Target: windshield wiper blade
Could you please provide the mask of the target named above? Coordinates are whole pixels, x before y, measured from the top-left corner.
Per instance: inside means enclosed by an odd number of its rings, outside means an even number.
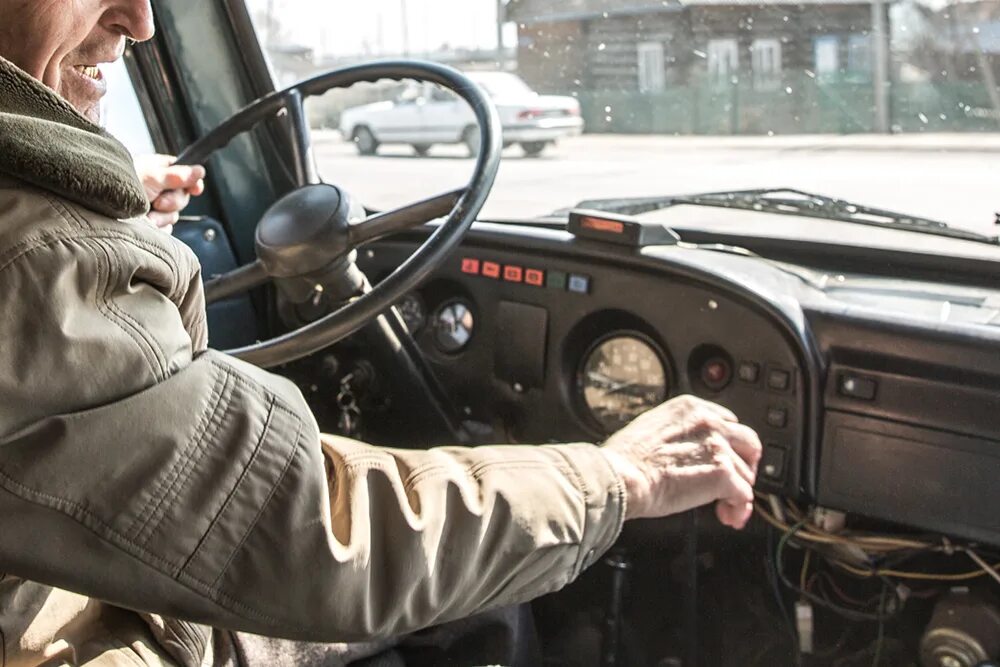
[[[706,206],[782,214],[904,230],[995,245],[1000,244],[1000,238],[950,227],[944,222],[864,205],[790,188],[763,189],[714,192],[700,194],[662,197],[598,200],[580,202],[578,208],[589,208],[628,215],[637,215],[678,205]]]

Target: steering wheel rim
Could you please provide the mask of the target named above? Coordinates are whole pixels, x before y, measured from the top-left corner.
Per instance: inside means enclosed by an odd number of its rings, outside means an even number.
[[[266,341],[225,352],[260,367],[272,367],[311,355],[350,335],[387,310],[427,278],[458,245],[484,205],[497,175],[502,148],[501,123],[493,103],[475,83],[453,68],[429,62],[392,60],[364,64],[327,72],[261,98],[229,117],[182,152],[177,164],[199,164],[240,135],[285,110],[289,117],[297,188],[277,203],[308,187],[322,184],[315,170],[303,104],[306,98],[359,83],[411,79],[434,83],[450,90],[469,103],[478,124],[482,141],[471,178],[464,188],[367,218],[363,223],[347,227],[346,254],[330,257],[331,264],[350,255],[357,248],[392,233],[442,217],[447,218],[418,249],[379,284],[316,321]],[[260,259],[206,283],[206,297],[210,303],[263,284],[275,277]],[[257,222],[257,241],[260,250],[260,226],[274,207]]]

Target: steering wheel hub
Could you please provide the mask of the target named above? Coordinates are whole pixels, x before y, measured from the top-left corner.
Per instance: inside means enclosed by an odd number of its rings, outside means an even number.
[[[349,234],[352,225],[366,219],[365,210],[355,202],[347,192],[330,184],[306,185],[283,197],[270,207],[260,221],[256,230],[256,253],[270,276],[276,278],[291,278],[312,274],[341,259],[351,251]]]

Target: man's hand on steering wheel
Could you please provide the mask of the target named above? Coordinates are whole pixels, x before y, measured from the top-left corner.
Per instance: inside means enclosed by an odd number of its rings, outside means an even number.
[[[145,190],[150,205],[149,220],[158,228],[169,234],[179,219],[180,213],[188,204],[192,196],[198,196],[204,192],[205,168],[200,165],[184,166],[175,164],[176,158],[172,156],[154,154],[136,157],[135,162],[136,170]]]

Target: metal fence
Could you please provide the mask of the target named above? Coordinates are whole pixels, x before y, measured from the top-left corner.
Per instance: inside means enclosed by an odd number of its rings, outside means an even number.
[[[803,73],[797,77],[788,77],[778,86],[765,90],[755,89],[751,82],[736,80],[721,84],[698,83],[671,87],[661,93],[652,94],[616,91],[586,91],[574,93],[580,101],[588,132],[696,135],[743,134],[840,134],[874,132],[874,99],[871,83],[844,81],[823,81]],[[988,91],[982,83],[959,82],[894,83],[891,88],[891,122],[894,132],[972,132],[1000,130],[1000,111],[992,105]]]

